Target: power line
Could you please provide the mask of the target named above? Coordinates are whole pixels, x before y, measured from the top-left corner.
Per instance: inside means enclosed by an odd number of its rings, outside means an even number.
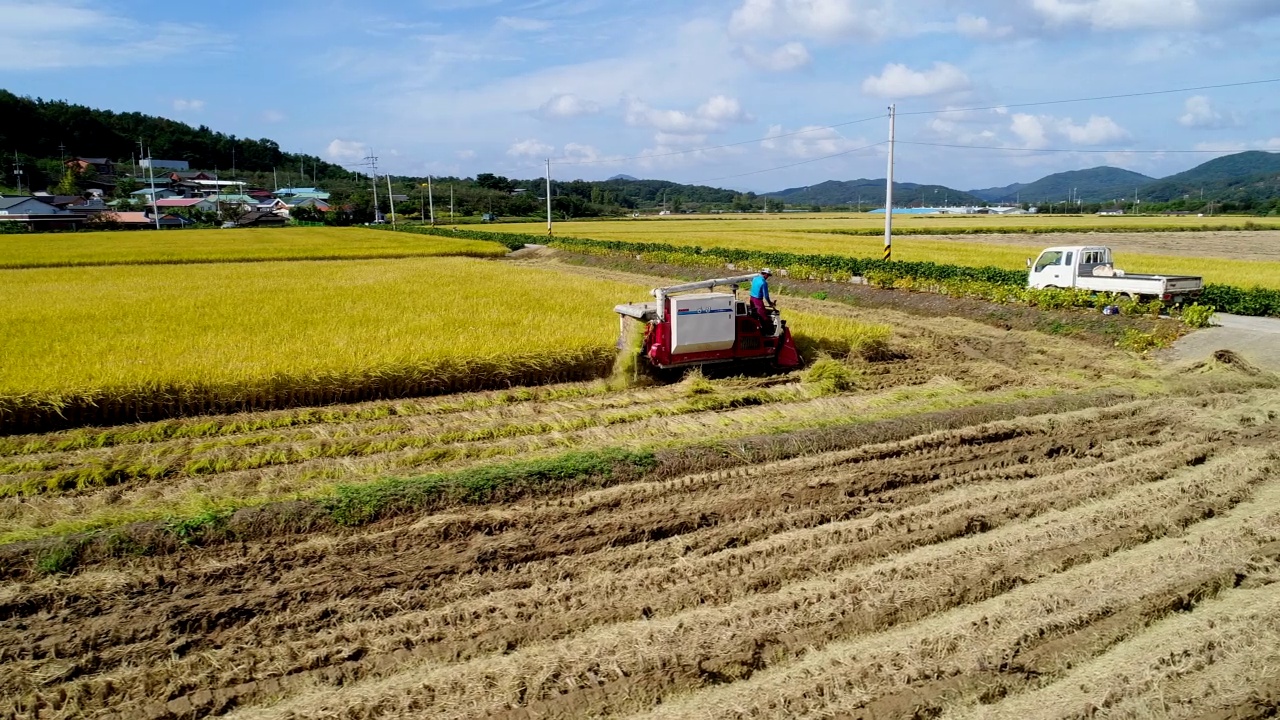
[[[829,159],[841,156],[887,144],[887,140],[821,157],[801,161],[785,165],[743,173],[712,178],[695,182],[690,184],[699,184],[721,180],[742,177],[780,170]]]
[[[654,154],[639,155],[628,157],[572,161],[552,159],[552,163],[558,165],[578,165],[621,162],[632,160],[659,158],[721,149],[767,141],[858,124],[867,122],[885,117],[885,114],[878,114],[870,117],[818,127],[813,127],[782,134],[712,146]]]
[[[1216,153],[1233,152],[1229,150],[1215,149],[1092,149],[1078,148],[1074,149],[1054,148],[1024,148],[1000,146],[987,146],[954,144],[899,140],[901,144],[935,147],[980,150],[988,150],[1012,152],[1055,153],[1086,153],[1101,154],[1124,153],[1153,154],[1175,154]]]
[[[1128,93],[1091,97],[996,105],[981,107],[940,109],[897,113],[901,115],[925,115],[1028,107],[1140,97],[1247,86],[1280,82],[1280,78],[1258,80],[1183,88]]]

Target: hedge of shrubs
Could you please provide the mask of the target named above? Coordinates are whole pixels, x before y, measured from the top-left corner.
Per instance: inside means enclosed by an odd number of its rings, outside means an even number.
[[[907,287],[947,292],[947,287],[966,288],[967,295],[1000,302],[1028,302],[1037,306],[1084,307],[1099,307],[1106,304],[1126,305],[1123,300],[1104,294],[1070,290],[1047,290],[1026,294],[1027,271],[991,267],[974,267],[923,262],[888,261],[839,255],[752,251],[730,248],[675,245],[667,243],[643,243],[568,237],[547,238],[539,235],[421,227],[408,227],[403,231],[498,242],[513,250],[532,244],[544,244],[582,254],[636,256],[648,262],[721,268],[727,265],[743,270],[766,267],[786,269],[790,276],[840,282],[859,276],[886,287]],[[1199,307],[1239,315],[1280,317],[1280,290],[1259,287],[1247,288],[1209,283],[1195,302]],[[1058,298],[1070,296],[1070,303]]]

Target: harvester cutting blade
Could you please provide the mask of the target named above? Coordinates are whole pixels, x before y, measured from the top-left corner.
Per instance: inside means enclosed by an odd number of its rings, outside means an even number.
[[[776,365],[781,368],[790,369],[800,367],[801,363],[801,359],[793,339],[789,328],[784,327],[783,332],[783,337],[775,361]]]

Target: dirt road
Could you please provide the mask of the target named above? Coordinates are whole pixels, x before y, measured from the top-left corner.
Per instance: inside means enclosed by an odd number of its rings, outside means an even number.
[[[1257,368],[1273,372],[1280,372],[1280,318],[1247,317],[1219,313],[1214,316],[1215,327],[1200,330],[1178,340],[1163,356],[1174,362],[1200,361],[1209,358],[1218,350],[1231,350]]]

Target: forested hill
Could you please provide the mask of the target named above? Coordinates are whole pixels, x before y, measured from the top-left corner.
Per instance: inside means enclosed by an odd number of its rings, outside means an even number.
[[[271,172],[273,168],[297,168],[304,163],[309,176],[314,166],[317,179],[348,177],[352,174],[317,157],[284,152],[274,140],[242,138],[164,118],[135,112],[118,113],[59,101],[48,101],[19,96],[0,89],[0,149],[11,161],[14,150],[33,171],[37,160],[66,156],[103,157],[124,162],[137,153],[137,141],[144,140],[155,158],[188,161],[193,169],[232,168],[233,153],[237,170]]]
[[[1136,188],[1153,182],[1154,178],[1135,172],[1114,167],[1102,166],[1084,170],[1055,173],[1030,183],[1016,183],[1002,187],[971,190],[971,193],[989,202],[1008,203],[1020,200],[1036,203],[1047,201],[1061,201],[1073,196],[1090,203],[1111,201],[1118,197],[1132,196]]]
[[[1141,188],[1142,198],[1157,201],[1170,201],[1185,196],[1199,196],[1242,203],[1248,201],[1256,202],[1280,196],[1280,154],[1261,151],[1246,151],[1211,160],[1187,171],[1160,179]]]
[[[778,198],[790,204],[803,205],[839,205],[871,207],[883,207],[885,199],[885,179],[858,179],[847,181],[826,181],[808,186],[791,188],[767,194],[766,197]],[[923,185],[912,183],[894,182],[894,207],[916,205],[933,206],[954,205],[981,205],[983,200],[966,192],[939,185]]]

